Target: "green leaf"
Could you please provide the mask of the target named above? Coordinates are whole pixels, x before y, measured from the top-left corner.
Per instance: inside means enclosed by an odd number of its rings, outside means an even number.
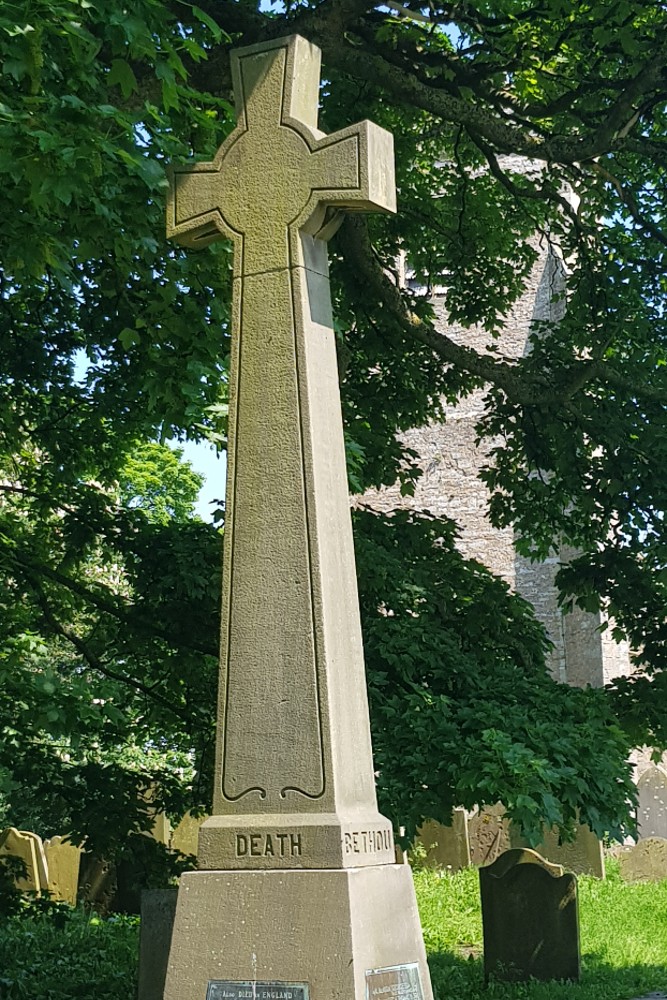
[[[211,32],[216,43],[220,42],[225,34],[225,39],[229,37],[222,30],[215,20],[206,12],[196,5],[192,5],[192,14],[203,24],[207,26]]]
[[[109,69],[108,80],[109,85],[118,85],[124,98],[130,97],[133,92],[138,89],[138,84],[133,70],[129,63],[123,59],[113,59],[110,70]]]
[[[128,350],[140,342],[141,336],[137,330],[126,327],[121,330],[118,336],[118,338],[125,350]]]
[[[162,101],[164,110],[168,112],[171,108],[178,109],[179,105],[179,91],[173,79],[163,79],[162,84]]]

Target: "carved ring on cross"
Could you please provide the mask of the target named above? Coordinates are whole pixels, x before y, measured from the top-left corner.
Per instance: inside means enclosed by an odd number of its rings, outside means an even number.
[[[304,233],[325,242],[338,226],[332,210],[339,208],[360,211],[378,210],[395,211],[392,136],[367,120],[327,136],[317,129],[320,51],[298,35],[232,52],[232,65],[239,123],[211,161],[172,169],[172,195],[168,204],[167,235],[190,247],[201,247],[221,237],[232,238],[236,245],[235,272],[238,276],[306,264],[299,236]]]

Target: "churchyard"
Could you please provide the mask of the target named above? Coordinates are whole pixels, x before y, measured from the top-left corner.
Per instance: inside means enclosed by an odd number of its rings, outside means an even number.
[[[394,315],[383,332],[419,330],[431,365],[445,341],[444,369],[411,419],[430,429],[445,396],[471,405],[478,435],[481,399],[496,381],[510,400],[517,387],[512,373],[578,320],[561,306],[566,231],[540,253],[534,247],[544,220],[526,219],[510,266],[549,293],[525,312],[533,340],[495,362],[486,348],[464,348],[421,318],[436,302],[406,284],[403,236],[393,233],[382,262],[369,243],[376,224],[389,234],[411,168],[397,174],[393,139],[417,138],[375,100],[357,122],[354,99],[320,122],[320,100],[333,81],[320,75],[320,47],[308,36],[269,29],[239,45],[196,5],[197,30],[176,25],[174,48],[154,49],[157,28],[130,21],[104,81],[128,98],[140,85],[126,56],[158,55],[164,113],[180,109],[176,76],[189,77],[178,46],[195,62],[209,59],[199,31],[225,43],[228,102],[217,105],[226,126],[215,133],[201,93],[188,91],[207,149],[173,138],[192,124],[174,119],[156,126],[165,141],[155,161],[124,151],[133,170],[167,206],[165,280],[152,262],[139,279],[136,252],[114,298],[125,322],[111,339],[123,355],[108,410],[137,414],[166,379],[158,370],[151,390],[121,403],[130,354],[150,336],[144,315],[162,291],[167,305],[153,332],[161,339],[172,315],[189,308],[172,380],[200,342],[191,324],[202,317],[226,337],[225,349],[211,337],[211,369],[194,364],[196,385],[226,388],[173,418],[173,433],[193,434],[203,412],[225,412],[216,434],[228,455],[221,598],[211,583],[211,550],[221,535],[192,518],[189,503],[141,507],[155,477],[145,467],[122,480],[140,431],[134,427],[97,482],[93,460],[102,432],[95,424],[89,460],[76,471],[61,454],[65,423],[49,443],[80,507],[36,503],[31,522],[11,505],[37,498],[46,451],[30,438],[35,421],[16,419],[15,451],[35,465],[31,489],[24,468],[3,486],[10,624],[3,651],[12,683],[2,688],[8,707],[30,716],[19,677],[41,710],[28,740],[5,723],[9,747],[37,744],[44,767],[2,765],[2,802],[7,816],[33,815],[50,828],[48,838],[9,824],[0,837],[0,1000],[483,1000],[667,1000],[667,774],[648,757],[667,740],[646,689],[600,636],[609,627],[650,656],[648,600],[599,603],[613,572],[588,583],[576,578],[581,606],[568,620],[555,598],[549,614],[563,634],[558,648],[519,592],[528,571],[511,544],[509,578],[461,555],[466,542],[446,515],[397,507],[386,517],[359,504],[357,526],[366,518],[368,587],[360,602],[350,500],[350,461],[365,451],[345,440],[341,391],[345,362],[335,317],[347,307],[330,289],[329,242],[343,226],[349,248],[367,247],[352,268],[377,298],[343,318],[356,335],[356,316]],[[539,553],[556,583],[554,537],[578,570],[612,540],[620,499],[591,534],[590,480],[586,476],[579,530],[566,534],[578,500],[571,480],[550,508],[551,532]],[[553,486],[573,435],[569,424],[558,460],[534,448],[518,477],[529,491]],[[576,333],[565,377],[558,361],[555,382],[573,396],[602,361]],[[11,76],[35,97],[53,61],[36,58],[32,24],[4,32],[26,36],[31,61],[11,60]],[[387,427],[389,466],[401,496],[410,495],[410,449],[402,446],[403,416]],[[647,67],[618,102],[625,139],[642,114],[629,107],[647,86],[653,109],[658,78]],[[641,511],[659,509],[653,534],[663,531],[660,499],[631,510],[620,548],[653,542]],[[461,166],[464,191],[510,169],[482,144],[487,166]],[[206,558],[182,585],[184,528],[200,533]],[[549,388],[540,366],[517,396],[532,416]],[[95,392],[108,360],[96,344],[87,353],[88,372],[73,383]],[[573,203],[538,170],[559,227]],[[98,220],[84,239],[77,232],[63,259],[97,252]],[[63,21],[82,57],[102,51],[77,22]],[[62,277],[58,279],[83,311],[92,280]],[[433,149],[433,207],[446,190],[441,150]],[[160,406],[141,433],[163,441],[169,421]],[[150,146],[148,103],[126,132]],[[585,420],[580,437],[593,467],[602,454]],[[55,236],[32,275],[58,268]],[[597,641],[595,677],[579,654],[590,635]],[[602,211],[596,203],[579,258],[588,255]],[[492,477],[506,501],[510,494],[498,448]],[[388,470],[367,474],[363,489],[392,487]],[[142,311],[128,306],[129,288],[150,284]],[[505,190],[515,199],[534,181],[529,168]],[[42,207],[41,168],[32,168],[33,209]],[[495,529],[521,527],[521,503],[504,524],[496,506]],[[454,393],[445,384],[457,362],[467,374]],[[33,563],[33,538],[20,532],[34,522],[43,562]],[[66,343],[63,370],[71,371],[80,341]],[[54,834],[52,808],[76,841]],[[393,838],[401,828],[412,845],[407,859]],[[11,277],[4,299],[13,303],[22,279]],[[583,161],[599,159],[603,127]],[[49,132],[36,132],[40,152],[53,148]],[[452,263],[440,262],[438,278],[452,282]],[[383,370],[370,353],[366,383]],[[115,116],[114,106],[97,103],[96,115]],[[545,140],[542,131],[525,148],[532,154]],[[382,420],[371,406],[370,439]],[[59,200],[69,206],[73,192],[59,185]],[[615,258],[605,244],[597,266]],[[615,679],[615,702],[601,686]],[[614,359],[610,335],[600,355]],[[494,130],[498,151],[513,150]],[[566,142],[560,158],[579,160]],[[168,599],[160,588],[173,569]],[[501,245],[490,256],[507,265]]]
[[[453,875],[441,870],[417,868],[414,874],[418,901],[436,1000],[455,997],[470,1000],[624,1000],[667,992],[667,935],[663,933],[667,910],[667,880],[660,883],[626,884],[620,878],[617,861],[608,862],[605,882],[590,876],[579,876],[582,977],[579,984],[553,982],[509,984],[494,981],[484,987],[482,948],[482,928],[477,870],[471,868]],[[48,915],[2,919],[0,925],[0,996],[5,1000],[126,1000],[136,996],[139,928],[137,917],[92,918],[79,909],[66,918]]]

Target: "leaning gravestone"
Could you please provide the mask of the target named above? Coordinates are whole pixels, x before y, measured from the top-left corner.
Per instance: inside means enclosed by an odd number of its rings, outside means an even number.
[[[112,905],[117,892],[117,873],[115,863],[85,851],[81,854],[78,890],[78,896],[85,905],[95,910],[102,915],[108,915],[111,911]]]
[[[0,837],[0,855],[8,855],[19,858],[25,863],[26,877],[15,880],[17,888],[26,892],[39,892],[48,890],[48,869],[41,838],[36,834],[26,831],[20,831],[11,827],[3,831]]]
[[[53,899],[75,905],[77,901],[78,883],[82,851],[80,847],[66,841],[63,837],[57,836],[44,842],[43,846],[48,872],[48,890]]]
[[[639,841],[636,845],[619,854],[620,875],[623,880],[629,882],[638,882],[642,881],[657,882],[667,879],[667,839],[651,837]]]
[[[491,865],[479,869],[483,927],[485,980],[491,977],[511,981],[525,981],[532,977],[541,980],[578,980],[580,973],[579,939],[576,877],[572,874],[564,874],[561,866],[551,864],[530,849],[514,849],[504,853]]]
[[[637,825],[640,840],[651,837],[667,838],[667,772],[662,768],[652,764],[643,773],[637,782],[638,796]]]
[[[505,807],[501,802],[490,806],[477,807],[468,818],[468,831],[471,860],[472,865],[483,865],[490,864],[498,858],[502,853],[510,848],[510,822],[505,816]]]
[[[392,995],[397,1000],[432,1000],[410,869],[395,863],[391,824],[377,813],[325,242],[339,225],[338,209],[395,210],[392,138],[368,121],[328,136],[318,131],[319,50],[297,36],[239,50],[231,56],[239,124],[211,161],[172,171],[167,234],[194,248],[225,236],[234,243],[234,293],[217,763],[213,815],[200,829],[197,871],[181,877],[164,1000],[234,1000],[245,997],[332,1000]]]

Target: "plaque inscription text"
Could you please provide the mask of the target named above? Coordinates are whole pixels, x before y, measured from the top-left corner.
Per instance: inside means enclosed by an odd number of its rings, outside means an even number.
[[[237,981],[218,980],[209,981],[206,1000],[309,1000],[308,983],[291,983],[271,981]]]
[[[423,992],[417,963],[402,965],[371,970],[366,972],[366,1000],[423,1000]]]

